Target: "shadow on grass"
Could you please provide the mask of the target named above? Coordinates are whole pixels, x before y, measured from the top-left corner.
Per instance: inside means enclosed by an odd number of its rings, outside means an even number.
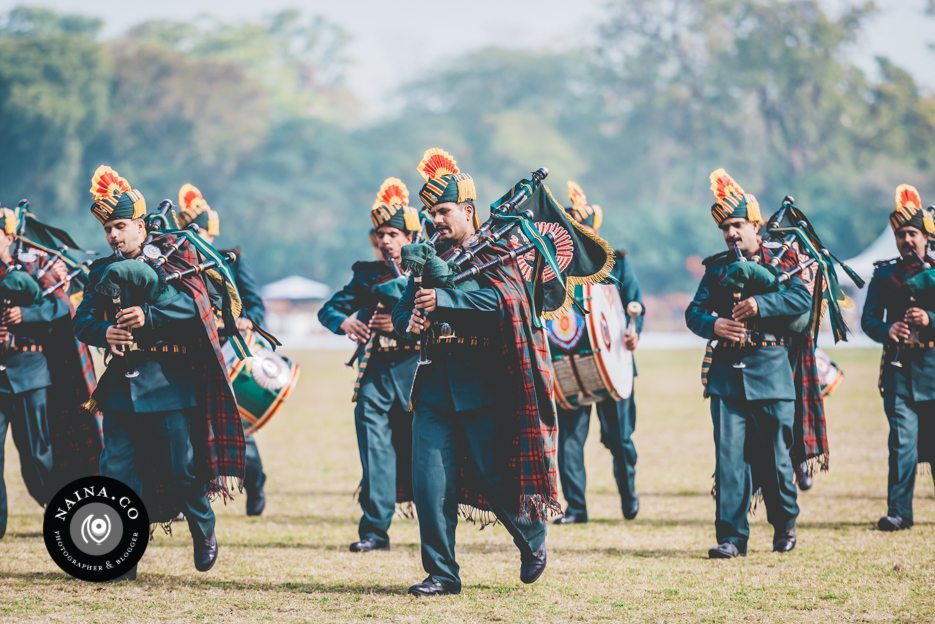
[[[316,594],[316,593],[361,595],[366,594],[404,595],[409,586],[395,585],[387,585],[335,583],[331,584],[314,581],[292,581],[281,583],[270,583],[248,579],[239,580],[204,577],[181,577],[155,573],[149,573],[141,569],[137,580],[112,584],[101,583],[94,586],[101,588],[129,586],[143,588],[158,588],[162,590],[171,590],[190,591],[194,589],[208,590],[212,589],[231,590],[240,592],[261,591]],[[14,572],[4,575],[5,578],[18,579],[27,583],[39,581],[69,581],[86,583],[62,573],[36,572],[21,573]]]

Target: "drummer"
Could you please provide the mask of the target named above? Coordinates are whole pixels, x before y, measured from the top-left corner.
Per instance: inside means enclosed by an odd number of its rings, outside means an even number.
[[[242,332],[249,332],[255,324],[259,326],[263,324],[265,316],[265,305],[260,295],[258,286],[245,260],[241,248],[221,251],[235,251],[237,259],[232,266],[236,285],[242,304],[241,316],[235,320],[237,329]],[[193,223],[198,226],[199,235],[212,245],[220,233],[219,214],[209,206],[199,189],[186,182],[179,190],[180,225],[187,226]],[[245,433],[245,469],[244,488],[246,492],[246,516],[258,516],[262,514],[266,506],[265,487],[266,477],[255,437]],[[222,345],[227,339],[221,336]]]
[[[601,441],[612,454],[614,476],[621,501],[622,514],[626,520],[635,519],[639,510],[639,500],[635,486],[635,470],[637,454],[632,438],[636,418],[635,397],[631,394],[628,398],[617,401],[609,398],[596,404],[601,433]],[[585,492],[586,488],[586,472],[584,462],[584,445],[589,432],[591,405],[584,405],[569,410],[559,409],[558,465],[562,489],[567,502],[564,515],[554,521],[558,525],[588,522]],[[625,308],[632,302],[639,303],[640,313],[633,320],[635,331],[627,331],[623,344],[632,353],[637,347],[645,313],[639,285],[626,250],[616,250],[616,263],[607,282],[616,285]],[[570,204],[567,214],[589,232],[598,236],[603,217],[601,206],[588,204],[586,196],[580,186],[574,182],[568,182]]]

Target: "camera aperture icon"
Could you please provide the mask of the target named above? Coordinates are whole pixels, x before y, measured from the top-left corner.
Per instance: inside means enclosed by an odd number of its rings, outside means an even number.
[[[88,555],[99,556],[107,554],[119,544],[124,530],[124,524],[120,517],[119,512],[108,504],[97,502],[93,502],[82,506],[69,521],[71,538],[77,548]]]
[[[111,534],[112,528],[112,523],[109,515],[105,513],[99,517],[95,517],[92,513],[86,516],[82,523],[80,530],[80,535],[85,544],[93,543],[99,546],[103,544]]]

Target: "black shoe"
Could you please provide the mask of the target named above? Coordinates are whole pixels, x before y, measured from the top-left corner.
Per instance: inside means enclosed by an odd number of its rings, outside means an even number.
[[[246,510],[246,516],[259,516],[263,513],[266,504],[265,489],[261,488],[256,492],[254,493],[247,491]]]
[[[639,498],[634,495],[631,499],[622,503],[622,509],[623,515],[626,520],[632,520],[637,516],[640,507]]]
[[[135,565],[124,574],[116,578],[107,582],[131,581],[135,581],[137,578],[137,566]]]
[[[371,538],[367,538],[351,543],[349,549],[352,552],[390,551],[390,546],[389,542],[379,542]]]
[[[539,549],[528,556],[521,556],[520,579],[524,584],[531,584],[538,580],[545,570],[547,563],[547,555],[546,546],[543,544]]]
[[[899,516],[885,516],[880,518],[877,524],[879,530],[888,532],[904,530],[910,529],[913,523]]]
[[[731,542],[724,542],[716,546],[716,547],[709,549],[708,554],[709,559],[729,559],[741,556],[746,556],[746,549],[741,550],[738,546]]]
[[[776,552],[783,553],[788,552],[794,549],[796,545],[796,533],[795,526],[787,530],[774,532],[773,545],[773,551]]]
[[[813,485],[813,477],[809,470],[807,463],[804,462],[795,467],[796,480],[799,490],[806,491],[810,489]]]
[[[217,560],[219,547],[215,531],[208,538],[194,539],[194,563],[196,570],[203,572],[210,570]]]
[[[419,597],[426,597],[444,595],[455,595],[460,593],[460,588],[455,589],[447,587],[432,576],[428,576],[425,580],[420,583],[410,586],[408,590],[408,594]]]
[[[568,512],[552,522],[556,525],[576,524],[587,523],[588,521],[587,513],[580,513]]]

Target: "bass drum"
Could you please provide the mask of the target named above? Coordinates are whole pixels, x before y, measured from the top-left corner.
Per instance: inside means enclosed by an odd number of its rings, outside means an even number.
[[[822,398],[829,396],[838,386],[844,378],[844,372],[833,362],[828,354],[821,349],[815,349],[815,357],[817,366]]]
[[[574,306],[547,323],[547,328],[554,372],[557,402],[564,410],[608,400],[622,400],[630,397],[633,390],[633,355],[625,346],[626,315],[616,285],[600,284],[575,287],[576,299],[589,314],[582,316]]]
[[[265,342],[260,342],[252,331],[245,337],[252,356],[243,360],[238,359],[230,342],[223,346],[222,351],[246,435],[252,435],[266,424],[275,415],[295,386],[300,372],[298,365],[289,359],[276,353],[266,346]]]

